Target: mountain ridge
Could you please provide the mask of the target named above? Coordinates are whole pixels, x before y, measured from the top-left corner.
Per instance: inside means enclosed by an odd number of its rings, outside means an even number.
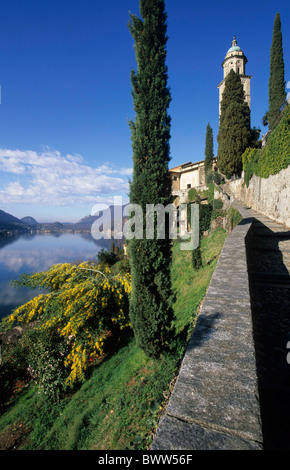
[[[20,219],[23,223],[31,225],[35,225],[39,224],[33,217],[29,216],[26,216]]]
[[[56,230],[65,231],[90,231],[94,222],[103,216],[108,217],[111,222],[111,230],[114,230],[114,216],[116,210],[121,211],[122,215],[122,224],[127,220],[128,216],[124,214],[124,209],[127,205],[127,204],[120,206],[111,205],[105,211],[101,211],[96,215],[87,215],[75,223],[71,222],[65,223],[55,222],[39,223],[31,216],[26,216],[20,219],[0,209],[0,228],[1,236],[8,232],[24,232],[33,230],[42,231]]]

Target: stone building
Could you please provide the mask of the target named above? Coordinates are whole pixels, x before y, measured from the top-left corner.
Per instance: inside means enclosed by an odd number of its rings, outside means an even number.
[[[204,160],[194,163],[190,162],[180,165],[169,170],[172,180],[172,194],[181,197],[180,203],[186,200],[189,189],[193,188],[197,188],[201,190],[206,189],[205,173],[204,164]],[[213,167],[215,167],[216,161],[216,157],[213,160]]]
[[[231,69],[240,75],[241,81],[243,85],[245,94],[245,99],[250,107],[251,106],[250,89],[250,81],[252,76],[246,74],[246,63],[248,62],[246,57],[241,49],[237,44],[236,38],[234,37],[232,42],[232,46],[227,52],[223,62],[221,64],[223,68],[223,79],[218,86],[219,92],[219,116],[221,111],[221,105],[222,95],[224,90],[225,84],[225,79]]]
[[[180,190],[186,190],[200,186],[205,185],[205,180],[204,161],[194,163],[188,162],[184,164],[180,165],[169,170],[171,174],[172,180],[172,187],[173,191]]]

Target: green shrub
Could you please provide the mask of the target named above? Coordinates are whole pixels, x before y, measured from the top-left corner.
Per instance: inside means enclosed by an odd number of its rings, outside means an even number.
[[[290,154],[289,150],[290,146],[290,107],[286,106],[283,116],[278,126],[273,130],[268,138],[266,146],[262,149],[247,148],[244,153],[242,158],[243,162],[244,180],[248,187],[251,177],[255,174],[261,177],[266,178],[277,173],[283,169],[287,168],[290,164]]]
[[[65,359],[70,351],[70,341],[61,339],[54,330],[37,330],[33,329],[30,333],[30,346],[28,354],[28,359],[29,363],[28,370],[32,379],[37,386],[39,395],[42,395],[51,400],[58,401],[62,394],[67,389],[66,380],[68,373],[68,369],[65,365]]]
[[[208,186],[213,183],[215,183],[218,185],[223,184],[225,181],[223,176],[216,170],[212,171],[211,171],[206,174],[206,183]]]
[[[199,203],[200,201],[200,197],[198,193],[195,188],[191,188],[188,192],[188,198],[189,202],[195,202]]]
[[[214,171],[213,174],[213,182],[219,185],[224,183],[224,179],[221,174],[217,171]]]
[[[259,155],[259,150],[254,148],[247,148],[244,153],[242,157],[244,174],[244,181],[248,188],[250,180],[252,177],[254,173],[257,161],[258,161]]]
[[[212,205],[213,209],[220,210],[218,209],[222,209],[223,205],[223,201],[220,199],[214,199]]]
[[[96,364],[104,356],[110,336],[117,337],[123,329],[130,327],[129,312],[129,294],[131,290],[131,276],[125,273],[113,275],[108,267],[100,271],[100,267],[89,262],[84,262],[77,265],[67,263],[55,265],[44,272],[27,275],[22,275],[18,281],[14,281],[15,287],[45,288],[48,292],[35,297],[30,301],[14,310],[12,314],[2,320],[1,327],[5,333],[14,325],[23,325],[27,327],[25,336],[28,346],[24,363],[28,362],[28,367],[31,377],[37,381],[39,392],[52,398],[58,398],[64,389],[84,380],[85,372],[89,365]],[[12,360],[16,353],[12,352],[11,356]]]
[[[200,234],[202,234],[204,232],[209,230],[211,221],[212,207],[210,204],[200,204],[199,209],[199,218],[200,230]]]
[[[117,260],[117,256],[119,256],[112,251],[108,251],[104,249],[101,249],[97,256],[98,258],[98,262],[103,265],[107,265],[112,266]]]
[[[212,183],[211,182],[208,186],[209,190],[208,191],[208,202],[210,205],[213,201],[214,197],[215,185]]]
[[[210,204],[199,204],[199,230],[200,236],[202,236],[203,232],[208,231],[210,228],[212,209],[212,205]],[[187,204],[187,215],[188,221],[190,224],[191,218],[191,204]]]
[[[0,367],[0,405],[2,405],[12,397],[17,388],[20,389],[20,384],[25,385],[30,381],[30,375],[28,371],[28,364],[27,343],[25,338],[21,338],[15,343],[4,345],[2,345],[2,359]]]
[[[195,271],[202,267],[202,263],[201,250],[199,245],[197,248],[192,251],[192,265]]]
[[[208,171],[210,172],[206,173],[206,178],[205,176],[206,184],[208,185],[213,182],[213,179],[214,175],[212,171]]]
[[[212,221],[218,217],[226,217],[226,211],[222,209],[216,209],[214,208],[211,215],[211,221]]]

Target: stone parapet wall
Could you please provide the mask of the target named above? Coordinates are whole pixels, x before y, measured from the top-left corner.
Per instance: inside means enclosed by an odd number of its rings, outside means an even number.
[[[243,175],[241,179],[227,182],[224,188],[227,193],[232,195],[237,199],[242,201],[248,206],[268,217],[271,219],[290,227],[290,165],[287,169],[281,170],[278,174],[269,176],[268,178],[262,178],[255,175],[250,179],[249,187],[245,186]]]
[[[255,354],[247,262],[247,245],[251,240],[251,228],[253,219],[248,215],[246,208],[235,203],[236,208],[240,211],[244,219],[227,238],[201,308],[194,331],[188,345],[177,380],[165,413],[162,417],[151,450],[261,450],[263,441],[258,391]]]

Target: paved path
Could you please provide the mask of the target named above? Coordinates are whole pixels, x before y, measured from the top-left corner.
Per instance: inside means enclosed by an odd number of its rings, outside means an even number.
[[[290,365],[287,361],[287,355],[290,350],[290,342],[288,347],[287,345],[290,340],[290,229],[252,210],[246,212],[255,218],[252,227],[253,236],[248,255],[249,279],[257,365],[258,383],[264,443],[264,449],[285,449],[290,450]]]
[[[165,414],[160,422],[152,449],[185,449],[189,450],[218,449],[234,450],[249,449],[290,449],[290,365],[287,361],[288,352],[287,345],[290,338],[290,230],[283,226],[246,207],[238,200],[232,204],[239,209],[244,218],[242,222],[227,238],[201,309],[196,326],[186,352],[177,381]]]

